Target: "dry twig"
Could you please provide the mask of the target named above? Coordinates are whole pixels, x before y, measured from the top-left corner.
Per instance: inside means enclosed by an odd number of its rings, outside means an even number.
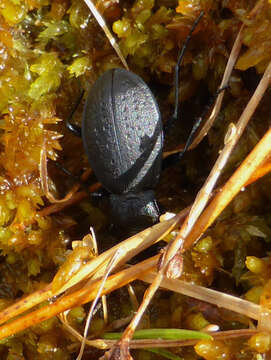
[[[103,18],[100,14],[96,7],[93,3],[92,0],[84,0],[86,4],[89,8],[96,20],[103,30],[110,43],[116,52],[122,63],[127,70],[129,70],[128,64],[127,63],[114,37],[106,24],[105,20]]]

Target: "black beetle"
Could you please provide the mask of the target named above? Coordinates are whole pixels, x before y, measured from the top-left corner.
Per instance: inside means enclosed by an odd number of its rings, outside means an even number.
[[[163,127],[158,105],[151,91],[144,81],[134,73],[120,68],[116,68],[107,71],[98,79],[90,90],[85,103],[82,121],[82,131],[68,121],[67,125],[70,130],[82,135],[84,147],[90,164],[97,178],[109,193],[110,204],[113,223],[121,227],[126,227],[131,231],[141,229],[146,226],[156,223],[160,213],[153,190],[158,182],[162,167]],[[175,107],[172,119],[177,119],[178,111],[178,83],[179,69],[185,50],[195,28],[203,15],[203,11],[194,23],[179,55],[175,71]],[[186,150],[196,129],[194,127],[185,147]]]
[[[133,73],[124,69],[116,68],[106,72],[97,80],[88,94],[85,104],[82,122],[82,135],[84,147],[90,164],[97,178],[110,193],[109,197],[114,224],[131,227],[135,224],[152,224],[158,221],[159,211],[155,198],[153,189],[158,182],[161,170],[163,142],[163,128],[158,105],[150,89],[140,77]]]

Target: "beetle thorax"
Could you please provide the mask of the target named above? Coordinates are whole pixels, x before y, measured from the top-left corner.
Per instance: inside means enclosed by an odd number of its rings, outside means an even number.
[[[155,199],[154,192],[151,190],[135,193],[130,192],[125,194],[117,195],[119,194],[110,194],[111,214],[113,218],[113,222],[117,225],[121,227],[127,227],[130,229],[134,229],[138,231],[157,222],[159,218],[159,210]]]

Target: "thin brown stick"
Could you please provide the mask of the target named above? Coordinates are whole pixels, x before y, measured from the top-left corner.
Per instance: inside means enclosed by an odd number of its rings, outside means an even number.
[[[12,305],[0,312],[0,324],[2,324],[28,310],[42,302],[48,300],[52,295],[50,289],[51,289],[51,285],[46,285],[43,289],[35,291],[35,292],[25,297],[24,297]]]
[[[84,1],[89,8],[96,20],[103,30],[111,45],[113,47],[121,61],[124,66],[128,71],[129,69],[129,68],[125,58],[124,57],[120,49],[120,48],[111,32],[102,16],[97,9],[92,0],[84,0]]]
[[[204,301],[211,304],[233,311],[239,314],[242,314],[255,320],[260,320],[261,309],[260,305],[251,302],[240,298],[198,285],[188,283],[179,279],[172,279],[164,278],[161,284],[161,287],[167,290],[169,290]],[[151,284],[156,276],[157,272],[153,271],[150,271],[139,276],[140,280],[147,282]]]
[[[91,305],[91,307],[87,316],[85,326],[83,338],[82,338],[80,350],[76,360],[81,360],[83,355],[87,338],[87,336],[89,328],[93,315],[94,311],[100,297],[101,299],[101,294],[103,290],[106,280],[107,280],[110,273],[114,267],[115,263],[117,260],[120,250],[121,252],[121,246],[119,249],[118,248],[108,264],[105,274],[99,286],[94,300]]]
[[[235,40],[234,44],[231,51],[221,83],[219,88],[223,88],[228,84],[230,76],[240,52],[242,45],[242,38],[244,29],[244,25],[242,25]],[[221,108],[223,98],[224,94],[223,90],[218,96],[212,111],[209,117],[189,147],[189,151],[190,150],[194,149],[202,140],[208,133],[214,122]]]

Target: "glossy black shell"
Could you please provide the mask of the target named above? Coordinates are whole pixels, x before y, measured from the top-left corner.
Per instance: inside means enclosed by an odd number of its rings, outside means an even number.
[[[129,71],[120,68],[107,71],[97,80],[88,94],[85,105],[82,122],[82,135],[84,147],[87,154],[90,165],[98,179],[107,190],[114,194],[123,194],[129,192],[137,192],[147,189],[153,189],[158,182],[161,170],[163,139],[163,132],[160,112],[156,101],[150,89],[140,77]]]

